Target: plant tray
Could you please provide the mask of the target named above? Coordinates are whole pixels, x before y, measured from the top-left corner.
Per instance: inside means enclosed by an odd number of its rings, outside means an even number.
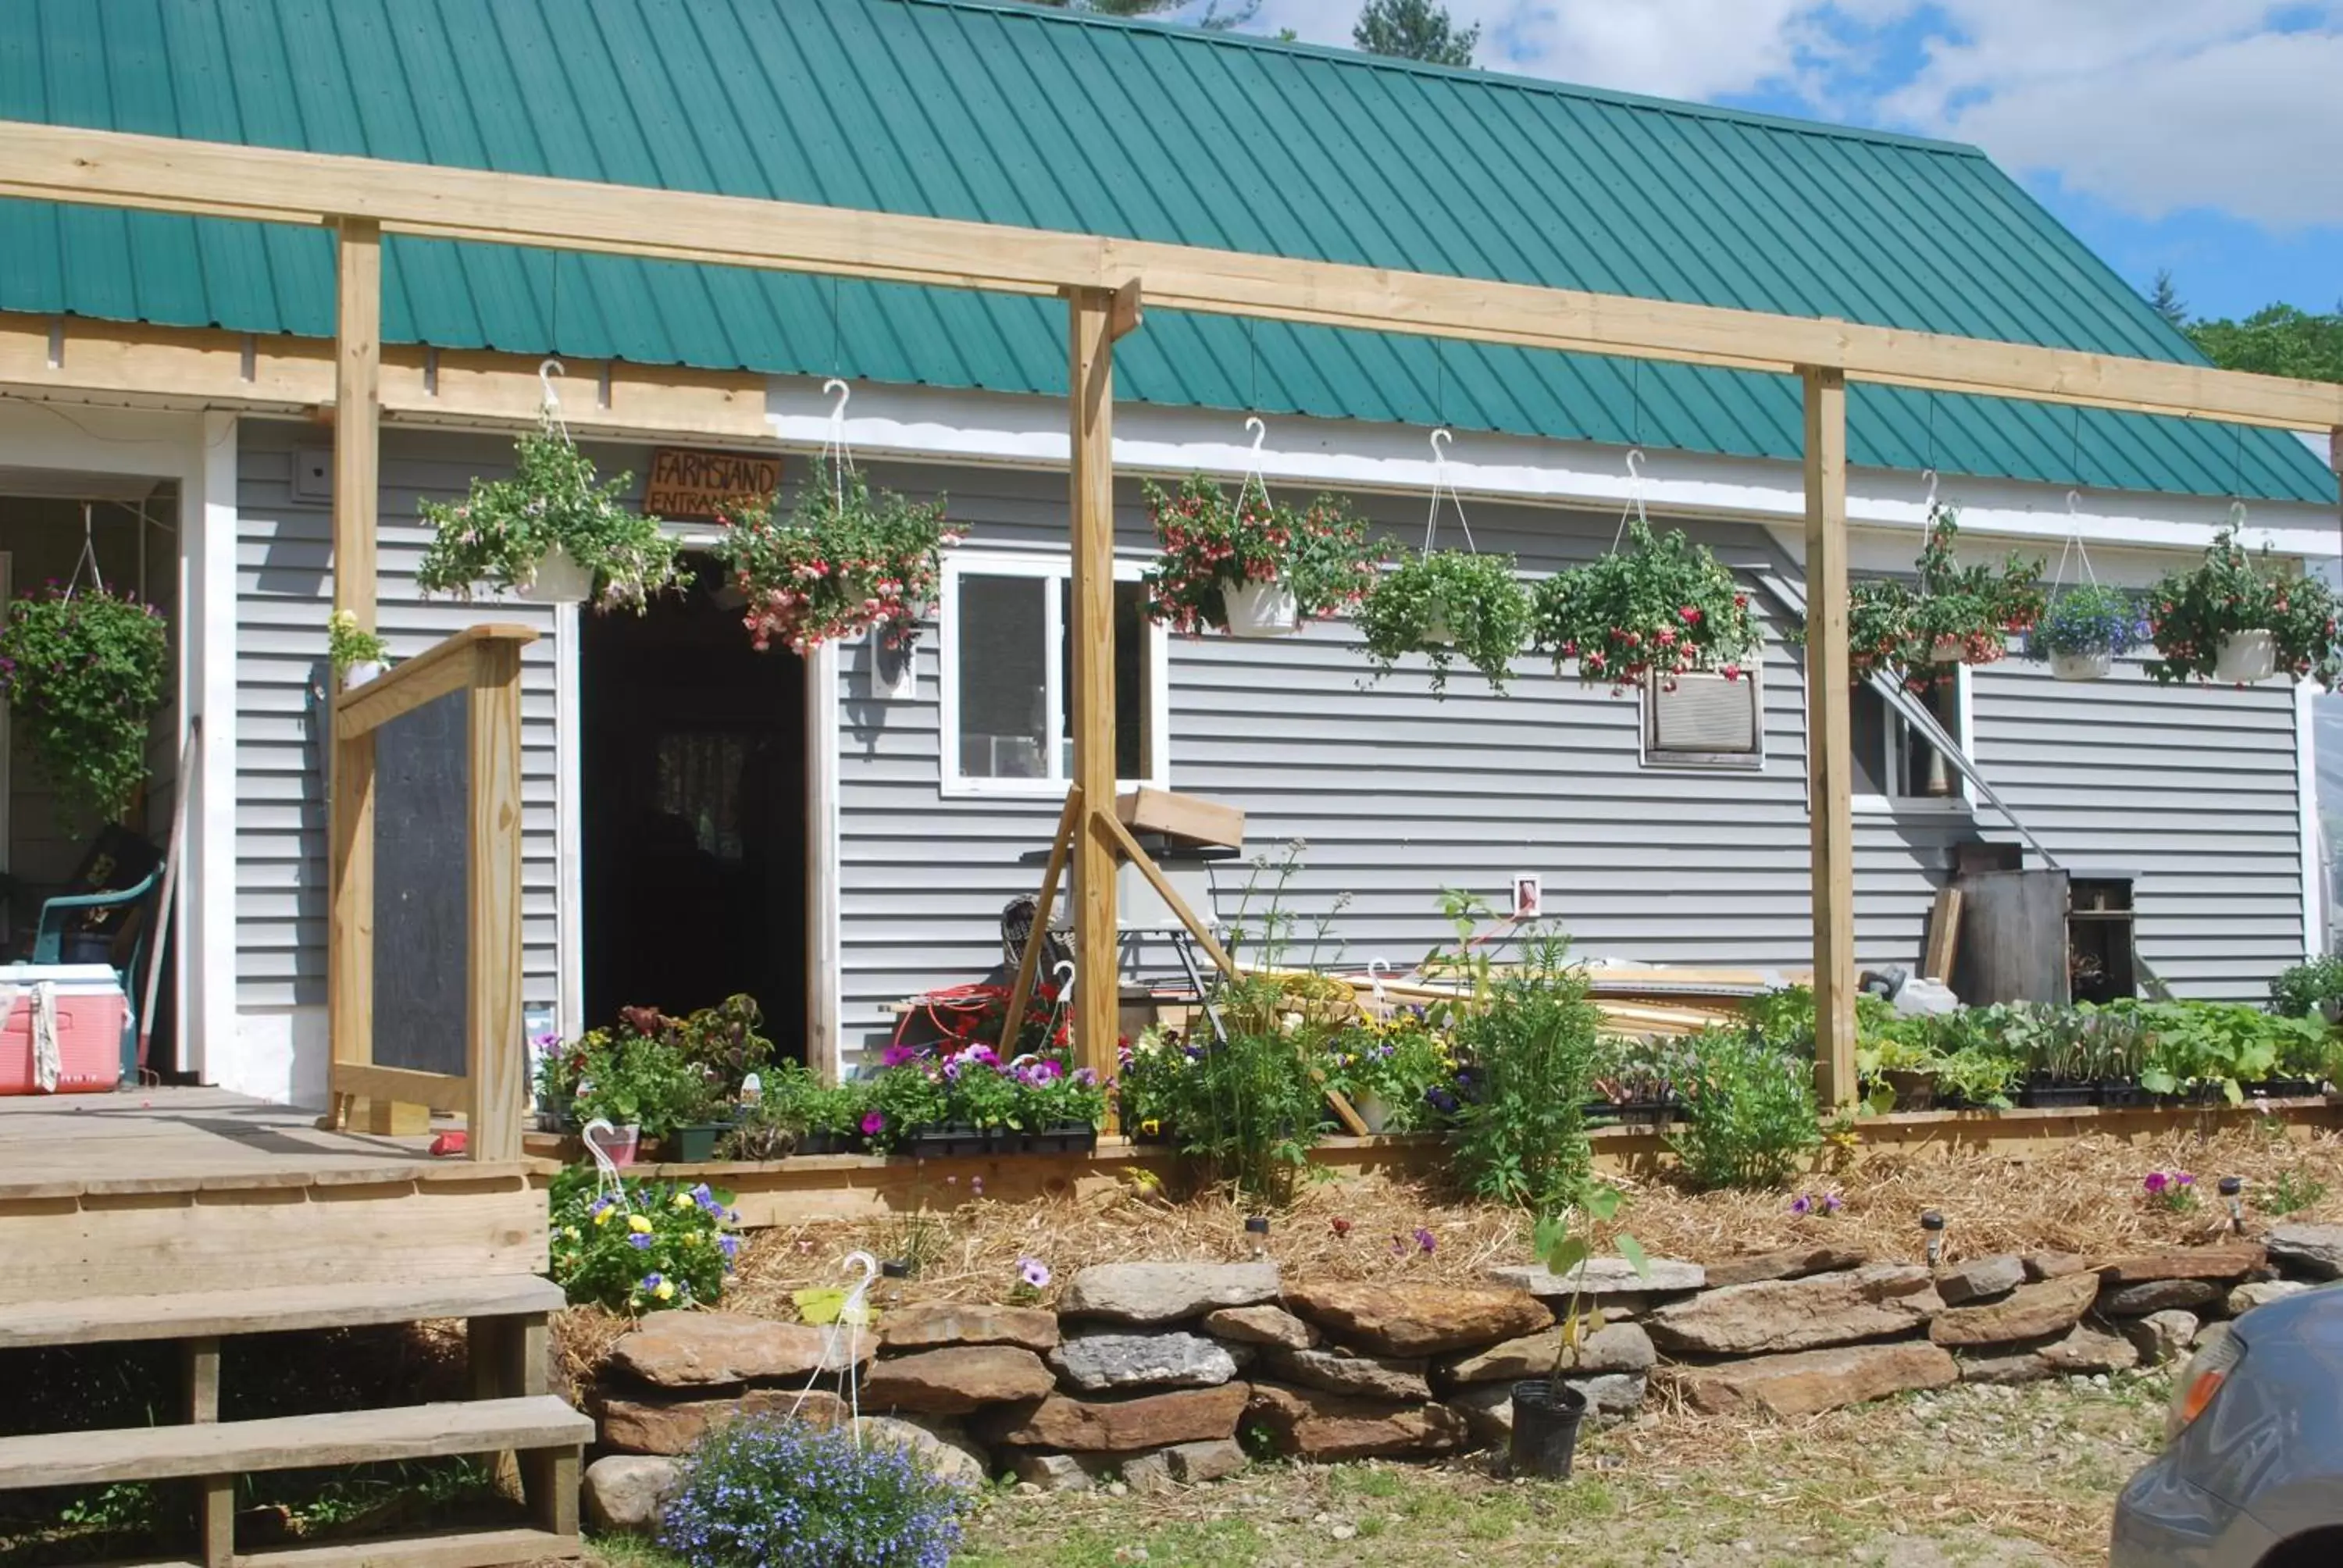
[[[1086,1155],[1095,1152],[1098,1134],[1094,1127],[1077,1126],[1053,1129],[1027,1135],[1024,1141],[1027,1151],[1037,1153],[1065,1153]]]
[[[2098,1090],[2093,1083],[2027,1083],[2019,1091],[2018,1102],[2023,1107],[2038,1109],[2089,1107],[2097,1101]]]
[[[2150,1105],[2155,1098],[2136,1082],[2121,1081],[2101,1081],[2096,1087],[2097,1103],[2104,1108],[2114,1109],[2143,1108]]]
[[[2295,1079],[2275,1079],[2242,1085],[2244,1091],[2248,1098],[2301,1098],[2316,1096],[2321,1092],[2320,1086],[2308,1080]]]

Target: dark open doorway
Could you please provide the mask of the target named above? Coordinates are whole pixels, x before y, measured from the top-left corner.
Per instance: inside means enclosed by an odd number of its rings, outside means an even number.
[[[806,873],[805,665],[794,654],[754,651],[737,610],[718,598],[725,579],[709,563],[698,562],[699,579],[684,596],[656,599],[646,615],[586,613],[580,644],[585,1004],[589,1023],[608,1024],[621,1006],[649,1005],[673,1014],[711,1005],[738,991],[756,997],[782,1055],[802,1054]]]

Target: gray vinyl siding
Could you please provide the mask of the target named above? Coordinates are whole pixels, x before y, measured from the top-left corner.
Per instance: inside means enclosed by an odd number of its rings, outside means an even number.
[[[1466,670],[1438,701],[1420,669],[1374,681],[1347,625],[1316,626],[1293,640],[1169,639],[1171,785],[1248,811],[1248,859],[1300,839],[1303,860],[1282,901],[1301,920],[1292,957],[1309,959],[1316,923],[1330,921],[1318,960],[1410,965],[1446,935],[1438,897],[1453,886],[1500,901],[1516,871],[1541,872],[1546,907],[1585,959],[1796,967],[1811,962],[1802,668],[1774,622],[1765,658],[1765,765],[1757,771],[1643,767],[1639,705],[1526,663],[1505,698]],[[1974,749],[1989,779],[2062,860],[2140,872],[2144,955],[2183,994],[2252,998],[2275,969],[2301,957],[2301,882],[2292,700],[2285,691],[2159,690],[2127,665],[2113,682],[2066,687],[2015,661],[1975,673]],[[919,648],[914,699],[873,701],[854,652],[842,671],[840,829],[843,1024],[850,1043],[882,1038],[890,1001],[978,977],[1000,961],[999,910],[1034,887],[1058,808],[1051,801],[940,797],[938,653],[931,635]],[[1855,902],[1859,962],[1916,962],[1930,903],[1959,840],[2014,837],[1991,812],[1857,817]],[[944,488],[976,548],[1063,548],[1064,479],[1057,475],[899,467],[878,477],[913,493]],[[1542,574],[1606,548],[1617,520],[1552,508],[1477,503],[1470,510],[1476,541]],[[1694,528],[1729,565],[1785,564],[1765,530],[1719,524]],[[1360,504],[1404,547],[1422,538],[1421,502],[1369,496]],[[1136,483],[1118,487],[1117,548],[1143,555],[1151,543]],[[1217,914],[1237,916],[1245,870],[1222,876]]]
[[[318,695],[326,679],[326,625],[331,608],[330,502],[293,494],[296,457],[327,449],[330,432],[305,425],[241,420],[238,458],[237,1001],[247,1008],[319,1004],[325,1000],[327,800]],[[381,439],[378,616],[394,659],[414,656],[457,629],[483,619],[535,626],[541,638],[522,652],[525,995],[529,1001],[551,1001],[556,990],[554,647],[550,609],[526,604],[476,605],[419,598],[411,578],[428,532],[416,521],[418,500],[459,498],[474,473],[500,473],[509,467],[510,443],[502,437],[386,430]],[[634,454],[620,452],[611,461],[640,467]]]

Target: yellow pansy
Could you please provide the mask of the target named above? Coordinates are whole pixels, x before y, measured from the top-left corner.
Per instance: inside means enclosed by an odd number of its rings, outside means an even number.
[[[593,1217],[593,1222],[598,1226],[607,1224],[617,1211],[609,1208],[605,1208],[597,1211]]]
[[[663,1301],[672,1299],[676,1292],[676,1287],[672,1282],[663,1280],[654,1292],[655,1296]]]
[[[655,1228],[649,1218],[639,1213],[631,1213],[628,1221],[629,1231],[636,1233],[649,1233]]]
[[[694,1207],[694,1201],[688,1191],[677,1191],[671,1201],[671,1207],[680,1210]]]
[[[563,1233],[565,1239],[573,1242],[580,1240],[580,1232],[578,1227],[573,1224],[564,1227]]]

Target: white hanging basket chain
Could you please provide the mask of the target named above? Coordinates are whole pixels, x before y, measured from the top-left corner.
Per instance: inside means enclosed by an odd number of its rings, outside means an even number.
[[[84,569],[87,571],[94,590],[102,596],[106,592],[94,545],[93,505],[85,499],[82,504],[84,532],[81,550],[63,596],[65,602],[70,602],[80,585]]]
[[[1629,448],[1624,459],[1630,480],[1628,501],[1623,508],[1611,547],[1611,553],[1616,554],[1630,517],[1648,529],[1649,522],[1644,504],[1642,468],[1647,458],[1640,447]]]
[[[1454,440],[1453,431],[1444,426],[1432,431],[1429,437],[1433,454],[1433,467],[1427,522],[1421,553],[1428,558],[1433,551],[1440,514],[1440,502],[1444,489],[1455,512],[1458,526],[1463,532],[1468,552],[1478,553],[1461,499],[1449,475],[1444,447]]]
[[[558,358],[549,357],[540,361],[538,371],[541,392],[541,416],[567,445],[575,445],[563,417],[560,401],[552,378],[557,376],[566,377],[566,367]]]
[[[1227,633],[1239,638],[1289,637],[1299,630],[1299,605],[1292,585],[1283,575],[1268,580],[1248,579],[1222,588]],[[1234,512],[1240,515],[1246,498],[1257,487],[1265,509],[1272,504],[1261,461],[1266,429],[1265,421],[1256,415],[1246,418],[1244,427],[1253,434],[1250,458],[1234,503]]]
[[[819,457],[829,468],[832,479],[834,506],[842,514],[844,477],[852,467],[853,461],[846,433],[845,415],[851,395],[850,387],[841,379],[833,377],[824,381],[823,392],[835,397],[830,412],[829,428]]]

